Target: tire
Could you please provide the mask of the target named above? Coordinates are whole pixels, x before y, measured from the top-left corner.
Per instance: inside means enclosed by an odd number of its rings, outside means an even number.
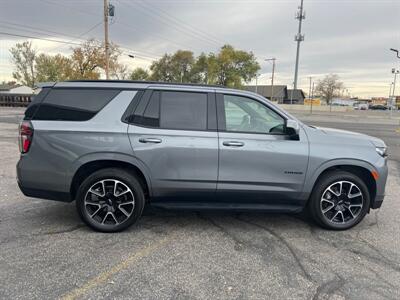
[[[118,232],[127,228],[136,222],[141,215],[144,207],[145,201],[143,189],[137,178],[132,174],[123,169],[115,168],[107,168],[95,172],[86,178],[80,186],[77,193],[76,204],[78,212],[81,218],[88,226],[97,231],[104,232]]]
[[[313,190],[308,206],[309,212],[313,219],[321,226],[327,229],[336,230],[346,230],[358,224],[365,216],[369,210],[370,206],[370,195],[367,187],[363,180],[351,173],[344,171],[333,171],[323,175],[317,182]]]

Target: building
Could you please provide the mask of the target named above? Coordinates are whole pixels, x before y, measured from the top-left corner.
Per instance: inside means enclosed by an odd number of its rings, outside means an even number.
[[[331,104],[335,106],[354,106],[354,105],[357,101],[353,99],[345,98],[334,98],[333,100],[332,98]]]
[[[28,106],[31,101],[32,101],[34,94],[34,90],[31,88],[27,86],[18,86],[0,85],[0,106],[10,106],[14,107],[19,106]]]
[[[287,90],[287,96],[284,100],[283,103],[288,104],[304,104],[305,95],[303,91],[300,89],[291,89]]]
[[[284,100],[287,96],[287,86],[283,85],[274,85],[273,87],[270,85],[249,85],[244,87],[245,90],[257,93],[270,100],[276,101],[279,103],[283,103]]]

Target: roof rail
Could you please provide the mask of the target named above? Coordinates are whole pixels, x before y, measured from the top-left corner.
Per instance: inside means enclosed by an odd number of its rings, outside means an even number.
[[[224,88],[224,86],[220,85],[213,85],[194,83],[184,83],[172,82],[152,81],[148,81],[128,80],[68,80],[64,82],[98,82],[119,83],[128,83],[149,84],[156,84],[169,85],[190,86],[194,86],[213,87]]]

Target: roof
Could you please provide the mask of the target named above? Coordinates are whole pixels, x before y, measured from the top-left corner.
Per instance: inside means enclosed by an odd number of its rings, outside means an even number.
[[[270,96],[281,98],[285,98],[287,89],[286,85],[274,85],[272,88],[272,85],[256,85],[258,86],[252,85],[246,85],[248,86],[244,86],[244,89],[252,92],[256,92],[261,95],[265,97],[270,99],[272,97]],[[273,90],[273,94],[272,96],[272,92]]]
[[[294,99],[303,100],[305,99],[305,95],[303,91],[300,89],[288,89],[287,92],[287,99]]]
[[[7,84],[0,84],[0,91],[8,91],[13,87]]]

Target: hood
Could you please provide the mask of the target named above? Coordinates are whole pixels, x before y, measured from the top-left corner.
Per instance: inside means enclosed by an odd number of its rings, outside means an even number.
[[[340,138],[349,138],[357,140],[369,141],[370,142],[376,147],[386,147],[384,141],[378,138],[363,134],[350,131],[343,130],[331,128],[317,127],[315,127],[319,130],[329,136]]]

